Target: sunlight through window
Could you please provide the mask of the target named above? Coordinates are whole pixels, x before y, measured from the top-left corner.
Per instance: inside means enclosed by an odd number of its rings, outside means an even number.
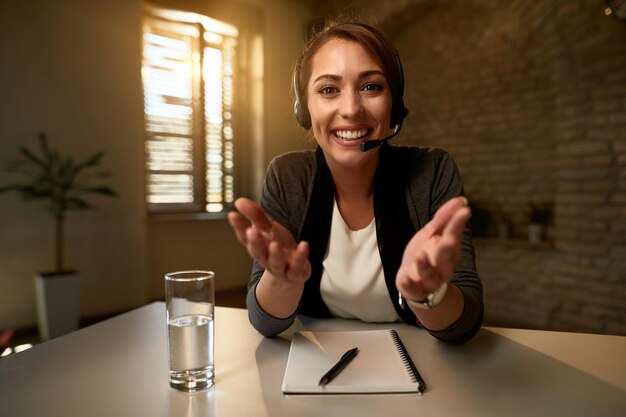
[[[233,146],[234,128],[232,122],[234,101],[235,59],[238,31],[232,26],[201,15],[150,8],[144,23],[142,73],[144,88],[146,175],[146,199],[150,208],[156,210],[164,209],[201,210],[212,212],[223,212],[234,199],[234,157]]]

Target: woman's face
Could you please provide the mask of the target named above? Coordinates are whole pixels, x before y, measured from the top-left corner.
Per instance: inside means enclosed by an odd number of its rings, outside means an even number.
[[[376,60],[371,57],[359,43],[340,39],[331,39],[318,50],[311,62],[311,75],[307,87],[308,107],[311,117],[312,127],[315,138],[323,150],[329,164],[336,163],[344,167],[357,167],[378,156],[378,149],[362,153],[358,145],[365,140],[385,138],[389,131],[392,96],[381,66]]]

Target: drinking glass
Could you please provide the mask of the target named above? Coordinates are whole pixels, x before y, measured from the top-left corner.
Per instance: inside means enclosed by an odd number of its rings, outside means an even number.
[[[170,386],[181,391],[190,392],[211,388],[214,384],[214,298],[215,276],[214,272],[208,271],[195,270],[189,271],[172,272],[165,275],[165,291],[169,362],[169,380]]]

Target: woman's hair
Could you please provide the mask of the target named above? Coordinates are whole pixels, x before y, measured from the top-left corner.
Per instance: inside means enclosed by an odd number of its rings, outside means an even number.
[[[294,91],[296,102],[296,116],[301,124],[307,128],[310,126],[310,118],[307,106],[307,85],[312,73],[311,63],[314,56],[327,42],[333,39],[339,39],[357,42],[381,65],[392,95],[392,108],[391,113],[392,127],[402,121],[406,110],[403,103],[404,86],[403,71],[397,50],[382,31],[376,27],[361,23],[339,23],[329,22],[322,29],[313,34],[305,46],[301,55],[297,61],[294,70]],[[308,123],[307,127],[301,119]]]

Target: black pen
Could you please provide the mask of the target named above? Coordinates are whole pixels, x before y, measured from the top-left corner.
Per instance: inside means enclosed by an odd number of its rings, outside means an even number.
[[[323,386],[325,385],[334,379],[347,365],[356,355],[358,352],[358,348],[354,347],[343,354],[339,361],[325,374],[323,375],[318,384],[318,385]]]

